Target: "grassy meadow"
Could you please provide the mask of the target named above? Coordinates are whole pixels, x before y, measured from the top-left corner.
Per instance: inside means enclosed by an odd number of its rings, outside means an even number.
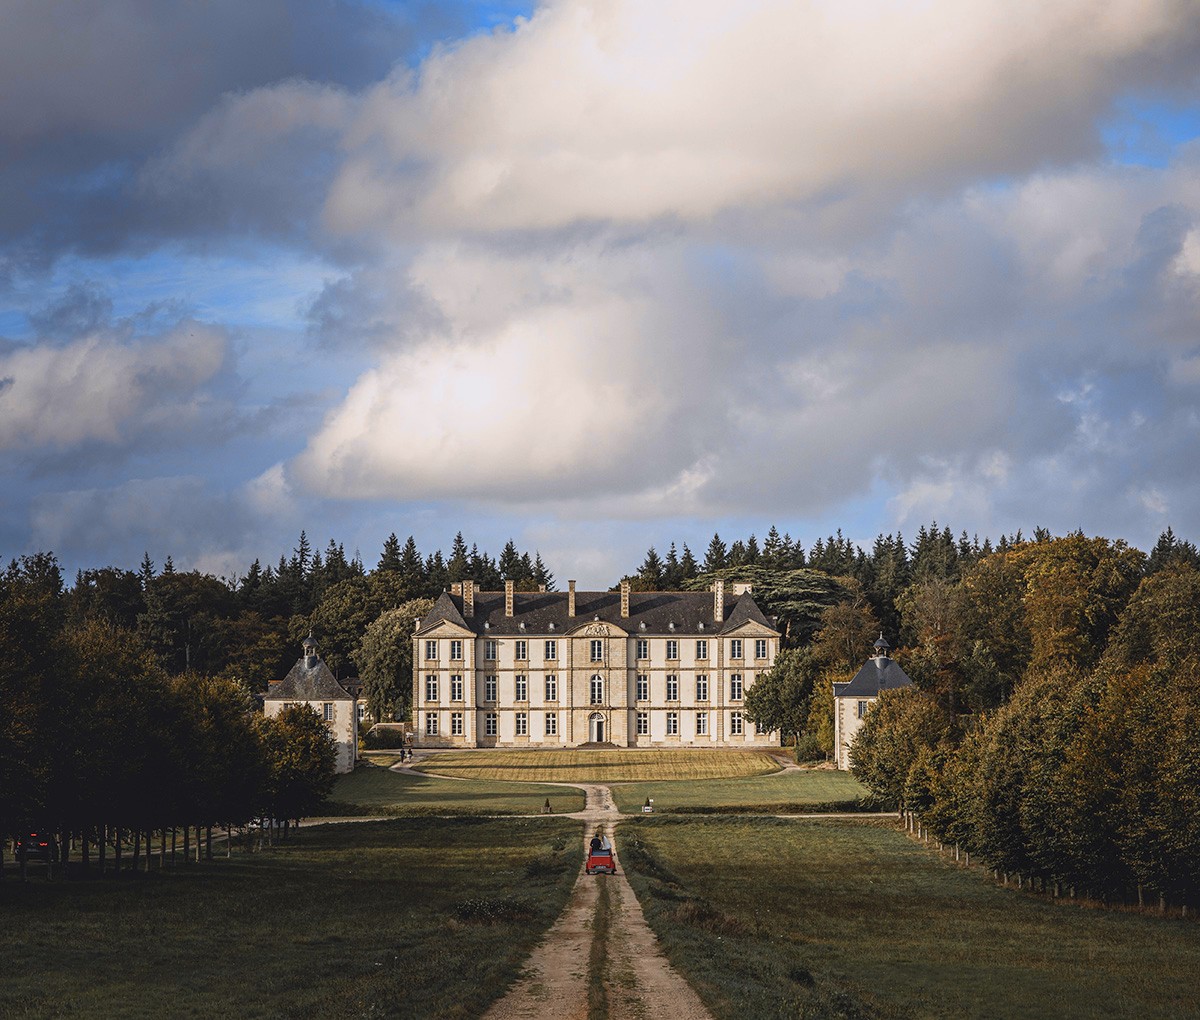
[[[411,818],[310,827],[274,849],[116,882],[15,881],[11,870],[0,884],[1,1016],[207,1017],[232,1013],[240,1017],[402,1017],[406,1020],[476,1018],[511,982],[534,943],[561,912],[581,863],[581,826],[567,819],[491,820]]]
[[[848,773],[821,769],[791,769],[767,775],[712,779],[704,781],[647,781],[613,786],[612,792],[618,807],[624,814],[638,812],[648,797],[653,799],[655,812],[704,813],[730,812],[783,814],[812,812],[822,810],[860,810],[869,800],[869,791]]]
[[[706,780],[763,775],[778,771],[780,767],[776,759],[766,752],[693,749],[613,749],[506,751],[439,752],[432,754],[418,767],[419,771],[454,777],[494,781],[612,783],[658,780]]]
[[[1154,1018],[1195,1017],[1200,1009],[1200,930],[1195,922],[1065,905],[993,885],[979,869],[965,870],[916,844],[888,823],[756,819],[645,817],[623,822],[618,832],[620,859],[666,952],[719,1019],[895,1017],[1083,1018],[1104,1017]]]
[[[552,814],[572,813],[583,809],[585,800],[582,791],[556,786],[508,782],[464,782],[419,774],[392,771],[380,765],[366,764],[337,779],[329,801],[320,813],[328,815],[479,815],[534,814],[541,813],[546,800],[550,799]]]

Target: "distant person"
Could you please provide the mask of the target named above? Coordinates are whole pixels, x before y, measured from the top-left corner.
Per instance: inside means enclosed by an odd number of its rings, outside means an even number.
[[[603,840],[600,833],[598,831],[591,839],[589,846],[589,852],[593,854],[603,849]]]

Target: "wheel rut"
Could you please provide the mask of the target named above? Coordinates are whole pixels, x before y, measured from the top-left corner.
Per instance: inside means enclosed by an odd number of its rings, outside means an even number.
[[[595,982],[603,982],[603,995],[591,994],[591,1001],[607,1004],[603,1014],[613,1020],[713,1020],[694,991],[667,962],[620,864],[619,842],[613,834],[621,818],[607,786],[585,784],[586,808],[579,816],[584,822],[584,840],[597,830],[613,838],[617,875],[587,876],[582,867],[566,908],[530,956],[516,985],[485,1014],[485,1020],[517,1020],[521,1018],[561,1020],[599,1020],[596,1011],[589,1012],[589,994]],[[607,922],[603,945],[593,948],[600,884],[607,883]]]

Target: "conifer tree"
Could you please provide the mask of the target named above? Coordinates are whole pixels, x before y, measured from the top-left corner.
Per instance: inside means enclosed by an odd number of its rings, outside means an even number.
[[[705,558],[703,570],[707,573],[721,569],[728,565],[727,559],[728,555],[726,545],[720,538],[718,533],[714,533],[713,537],[709,544]]]

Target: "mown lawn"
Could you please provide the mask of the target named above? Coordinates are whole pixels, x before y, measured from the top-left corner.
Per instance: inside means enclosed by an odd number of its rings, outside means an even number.
[[[704,780],[769,774],[780,769],[772,755],[758,751],[632,749],[540,751],[449,752],[432,754],[417,768],[421,771],[464,778],[532,782],[614,783],[657,779],[680,780]]]
[[[257,1017],[331,1017],[474,1018],[502,993],[534,944],[562,910],[580,865],[582,852],[580,824],[565,819],[487,820],[421,818],[311,827],[277,848],[119,882],[17,882],[10,871],[0,886],[0,969],[0,1016]]]
[[[846,772],[802,769],[781,771],[771,775],[699,781],[658,781],[624,784],[612,787],[612,792],[619,809],[625,813],[637,812],[650,797],[656,812],[704,813],[709,812],[770,813],[802,813],[823,810],[860,810],[869,799],[869,791]]]
[[[1200,1011],[1200,929],[1196,922],[1061,905],[993,885],[978,869],[964,870],[911,841],[890,824],[800,820],[645,817],[624,822],[617,832],[622,862],[669,957],[696,988],[717,1018],[984,1017],[994,1018],[1195,1017]]]
[[[542,812],[546,799],[550,800],[552,813],[571,813],[583,810],[585,800],[583,792],[563,787],[482,781],[468,782],[393,771],[377,765],[367,764],[337,779],[329,802],[320,813],[330,815],[451,815],[455,814],[474,815],[535,814]]]

